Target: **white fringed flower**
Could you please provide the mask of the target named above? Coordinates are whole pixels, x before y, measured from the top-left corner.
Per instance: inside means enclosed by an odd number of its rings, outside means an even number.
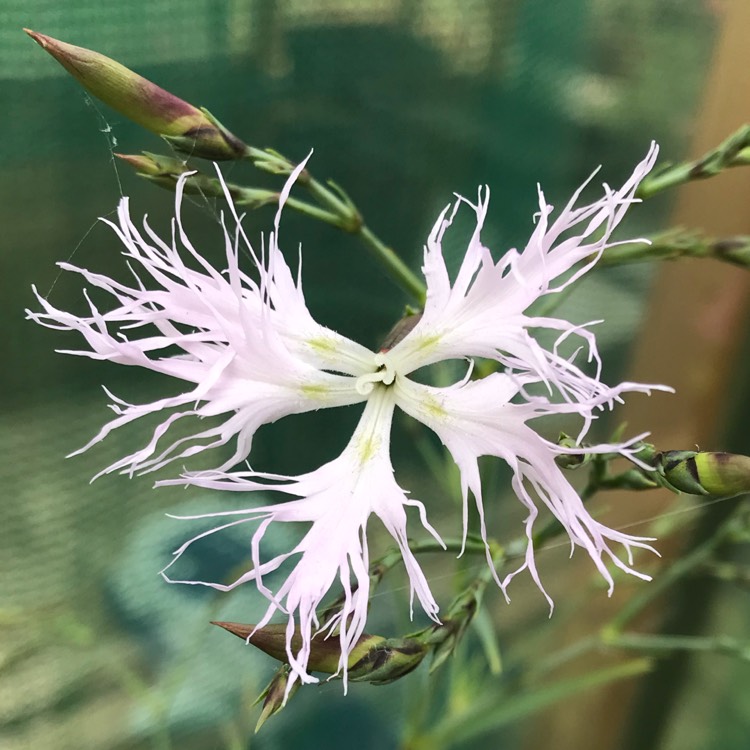
[[[369,594],[367,522],[375,513],[401,549],[413,591],[425,612],[436,621],[438,609],[425,578],[408,545],[406,507],[415,507],[426,530],[439,540],[420,501],[409,499],[394,479],[389,453],[391,418],[396,406],[435,431],[454,459],[461,474],[465,536],[471,496],[481,519],[481,534],[487,540],[477,458],[494,455],[511,466],[515,494],[526,507],[527,554],[521,568],[496,581],[504,592],[512,577],[526,568],[547,598],[534,563],[532,532],[540,500],[565,527],[573,547],[583,547],[612,589],[613,581],[606,562],[645,579],[632,567],[631,548],[648,546],[645,540],[610,529],[593,519],[553,459],[565,450],[539,436],[529,423],[540,417],[564,413],[581,417],[580,440],[599,410],[610,407],[627,391],[649,392],[650,387],[626,382],[610,388],[599,380],[600,361],[593,332],[560,319],[527,315],[529,306],[544,295],[557,293],[590,269],[611,242],[610,235],[632,202],[636,186],[652,167],[658,151],[654,145],[628,181],[616,192],[605,186],[601,200],[576,209],[580,189],[555,219],[541,192],[536,228],[524,250],[510,250],[496,263],[479,238],[489,203],[489,190],[481,191],[476,206],[462,198],[442,213],[428,239],[423,263],[428,292],[424,312],[412,330],[389,349],[376,353],[314,322],[306,306],[299,278],[294,278],[277,245],[281,210],[302,164],[291,176],[282,193],[273,232],[261,257],[253,251],[231,202],[232,228],[223,223],[226,270],[214,270],[189,242],[180,219],[183,182],[178,185],[171,242],[163,242],[143,220],[143,235],[131,221],[126,198],[120,204],[117,223],[109,222],[123,244],[136,278],[132,287],[68,264],[60,264],[115,297],[114,307],[103,313],[90,302],[90,316],[78,317],[59,310],[37,293],[44,312],[28,312],[29,317],[47,327],[81,332],[89,348],[68,353],[148,368],[190,383],[185,392],[150,404],[134,405],[113,397],[116,416],[79,454],[117,428],[144,415],[164,411],[168,414],[142,449],[108,467],[105,471],[148,472],[206,449],[233,443],[233,455],[211,472],[186,473],[175,482],[222,490],[280,492],[295,498],[286,502],[192,518],[222,517],[226,522],[186,542],[175,554],[174,562],[197,540],[235,524],[254,523],[250,545],[252,568],[229,585],[203,581],[182,581],[226,590],[252,580],[270,603],[259,625],[265,625],[278,610],[288,617],[287,654],[296,680],[315,681],[307,670],[312,635],[321,628],[338,636],[342,650],[340,669],[346,679],[347,657],[364,628]],[[281,476],[231,468],[248,457],[256,429],[289,414],[366,402],[359,424],[341,456],[302,476]],[[442,388],[420,384],[408,376],[417,369],[443,360],[474,357],[496,360],[504,372]],[[476,228],[454,282],[449,279],[440,242],[461,204],[476,212]],[[263,556],[263,536],[271,523],[303,522],[308,530],[296,547],[270,560]],[[225,415],[221,424],[165,444],[170,426],[180,418]],[[336,581],[343,588],[343,607],[333,621],[320,623],[315,612]],[[564,341],[578,337],[595,372],[587,372],[557,350]],[[263,578],[288,563],[293,568],[273,591]],[[239,268],[240,249],[249,252],[258,275],[257,282]],[[556,345],[547,350],[533,336],[537,328],[556,332]],[[595,446],[586,450],[628,453],[628,444]],[[291,635],[298,626],[303,647],[293,651]],[[611,549],[614,542],[625,548],[627,563]]]

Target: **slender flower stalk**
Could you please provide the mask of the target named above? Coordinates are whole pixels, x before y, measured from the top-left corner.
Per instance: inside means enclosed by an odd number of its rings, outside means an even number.
[[[109,432],[150,413],[167,413],[146,446],[103,470],[130,474],[148,472],[207,449],[232,443],[232,456],[210,471],[188,472],[168,482],[245,493],[282,493],[287,501],[187,518],[215,518],[219,525],[188,540],[178,549],[163,575],[196,543],[231,526],[249,525],[250,568],[231,583],[193,580],[179,582],[228,590],[251,581],[269,602],[255,629],[265,628],[278,612],[286,617],[285,652],[291,668],[286,693],[298,682],[312,682],[311,644],[316,634],[338,639],[338,670],[346,683],[349,657],[364,632],[370,587],[367,529],[370,516],[376,515],[397,543],[409,575],[411,596],[436,623],[439,609],[407,540],[407,512],[416,512],[424,529],[440,543],[422,502],[409,496],[396,482],[390,458],[391,420],[397,407],[433,430],[453,457],[461,475],[464,544],[471,503],[477,508],[491,572],[505,594],[512,578],[526,569],[551,604],[534,562],[533,533],[540,502],[567,530],[572,548],[582,547],[613,590],[609,564],[645,579],[632,565],[632,548],[649,548],[647,540],[607,528],[590,515],[554,459],[564,454],[621,453],[638,462],[636,441],[586,447],[548,442],[533,429],[534,420],[563,413],[580,419],[579,443],[602,410],[611,408],[627,393],[669,388],[626,383],[610,387],[600,381],[600,360],[591,326],[528,313],[529,306],[543,296],[558,293],[586,273],[613,243],[611,234],[635,199],[634,190],[653,165],[658,150],[654,146],[619,191],[605,187],[603,197],[588,206],[576,207],[582,187],[555,218],[540,189],[536,227],[523,250],[509,250],[496,262],[480,239],[489,204],[489,190],[480,191],[476,205],[461,197],[441,214],[426,243],[423,268],[427,286],[426,308],[398,329],[380,352],[372,351],[316,323],[306,307],[300,277],[294,278],[279,248],[280,217],[291,187],[307,161],[295,168],[279,197],[279,209],[264,254],[254,252],[228,194],[231,222],[222,217],[226,269],[214,270],[188,240],[180,215],[185,176],[178,178],[172,239],[166,243],[144,222],[142,232],[131,222],[127,198],[121,202],[116,222],[108,222],[122,243],[137,280],[131,286],[65,263],[61,265],[114,297],[112,308],[102,312],[91,302],[88,316],[70,315],[37,294],[43,312],[27,312],[30,318],[47,327],[80,332],[88,347],[68,353],[144,367],[187,382],[186,391],[150,404],[129,404],[113,396],[116,417],[76,454],[102,440]],[[299,477],[234,467],[248,457],[257,428],[289,414],[364,403],[359,424],[339,456]],[[501,578],[494,568],[485,522],[478,458],[497,456],[511,467],[513,490],[526,509],[527,550],[522,566]],[[414,381],[412,372],[445,359],[494,359],[504,371],[474,380],[471,363],[464,378],[445,388]],[[464,206],[474,213],[477,225],[456,278],[449,279],[441,243],[457,211]],[[295,546],[269,558],[263,539],[271,524],[300,523],[306,530]],[[166,439],[174,421],[222,415],[222,422],[171,442]],[[333,587],[340,589],[340,606],[320,618],[322,600]],[[239,268],[240,250],[252,258],[258,281]],[[554,332],[555,344],[546,349],[534,335],[540,329]],[[567,352],[578,339],[586,362]],[[271,585],[269,575],[283,570],[285,578]],[[623,561],[613,546],[626,550]]]

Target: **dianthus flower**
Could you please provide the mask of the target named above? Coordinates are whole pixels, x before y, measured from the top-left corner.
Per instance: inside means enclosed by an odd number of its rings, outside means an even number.
[[[582,186],[555,218],[540,189],[535,229],[523,250],[508,250],[496,263],[479,237],[488,209],[489,189],[480,190],[476,205],[460,197],[439,216],[425,246],[423,269],[427,287],[426,304],[410,330],[389,349],[375,352],[315,322],[306,306],[299,274],[295,278],[278,247],[281,211],[303,162],[282,190],[272,233],[262,254],[256,254],[230,201],[231,224],[221,219],[227,267],[220,273],[191,244],[180,221],[184,181],[178,183],[171,240],[165,243],[143,219],[143,234],[131,221],[127,197],[120,202],[116,223],[105,220],[119,237],[137,280],[130,286],[66,263],[59,264],[115,298],[113,307],[105,313],[89,301],[90,315],[81,317],[61,311],[37,293],[44,312],[27,312],[30,318],[50,328],[79,331],[89,348],[64,352],[152,369],[191,384],[183,393],[147,404],[130,404],[111,395],[116,416],[80,452],[103,439],[111,431],[150,413],[167,413],[145,447],[113,464],[104,471],[148,472],[210,448],[233,444],[233,455],[214,470],[183,474],[176,482],[220,490],[281,492],[292,500],[191,518],[221,517],[223,524],[190,540],[175,552],[175,561],[198,539],[238,524],[255,523],[250,542],[251,568],[231,584],[184,580],[226,591],[251,580],[270,602],[259,627],[279,611],[288,617],[287,652],[294,679],[316,681],[307,669],[312,637],[320,628],[337,635],[341,648],[340,670],[346,679],[347,658],[365,627],[369,593],[367,525],[371,514],[378,516],[401,550],[412,592],[428,616],[437,621],[438,609],[425,577],[408,545],[406,508],[415,508],[425,529],[440,541],[421,502],[408,496],[395,480],[389,450],[392,416],[397,406],[435,432],[460,469],[465,539],[471,499],[477,508],[482,536],[487,541],[478,459],[482,456],[500,457],[513,470],[512,489],[526,508],[527,551],[521,567],[496,581],[504,592],[514,575],[526,569],[550,602],[535,567],[532,532],[540,501],[565,528],[572,545],[584,548],[612,590],[613,581],[607,562],[644,579],[632,566],[632,547],[648,548],[647,540],[613,530],[593,519],[554,459],[567,450],[541,437],[529,424],[546,415],[569,414],[581,417],[580,441],[599,410],[612,407],[625,391],[649,392],[649,386],[625,382],[611,388],[600,381],[600,361],[593,332],[561,319],[531,315],[528,307],[545,295],[557,293],[591,269],[611,241],[611,234],[633,202],[636,186],[652,167],[658,150],[654,145],[619,191],[605,187],[601,199],[576,208]],[[293,413],[365,403],[358,426],[340,455],[316,470],[299,476],[275,475],[234,467],[248,457],[256,429]],[[475,380],[468,374],[448,388],[425,385],[409,377],[415,370],[445,359],[494,359],[500,371]],[[454,281],[448,273],[440,244],[460,206],[475,212],[476,226]],[[293,548],[268,560],[263,553],[263,536],[272,523],[307,523],[305,535]],[[165,445],[164,439],[175,420],[221,416],[221,422]],[[343,607],[331,621],[319,623],[316,610],[337,579],[343,590]],[[560,344],[573,337],[581,340],[590,373],[560,352]],[[272,591],[263,578],[289,561],[292,572]],[[588,452],[617,451],[626,454],[631,443],[586,447]],[[256,278],[240,269],[240,250],[252,257]],[[554,331],[555,345],[546,349],[533,334]],[[611,550],[613,542],[625,548],[626,563]],[[291,648],[295,628],[301,635],[302,648]]]

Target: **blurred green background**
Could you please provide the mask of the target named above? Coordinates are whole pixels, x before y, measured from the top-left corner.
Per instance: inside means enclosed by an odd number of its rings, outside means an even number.
[[[119,4],[77,0],[1,0],[0,5],[0,143],[1,309],[4,326],[0,429],[0,746],[3,750],[173,748],[403,748],[404,728],[425,710],[426,676],[419,672],[391,687],[354,686],[345,699],[337,682],[301,691],[283,714],[251,739],[257,711],[250,706],[275,667],[208,623],[212,619],[254,621],[262,607],[251,587],[228,596],[165,584],[157,574],[194,526],[164,516],[226,508],[228,500],[201,491],[151,490],[154,477],[89,479],[94,473],[144,442],[147,424],[118,432],[84,456],[66,460],[63,455],[85,443],[109,416],[101,383],[127,400],[144,401],[171,392],[169,384],[130,369],[52,353],[78,342],[24,321],[23,308],[35,306],[30,284],[62,309],[82,309],[81,282],[53,265],[61,259],[108,275],[126,273],[114,236],[94,219],[111,213],[122,193],[131,196],[134,216],[148,212],[153,224],[166,230],[173,199],[116,164],[112,152],[165,151],[160,141],[87,97],[53,60],[20,31],[22,26],[107,54],[195,104],[206,106],[231,130],[256,147],[272,146],[295,160],[315,149],[311,170],[344,186],[364,211],[369,224],[416,269],[432,221],[456,191],[471,198],[480,184],[490,184],[493,197],[484,241],[497,252],[525,241],[536,206],[536,183],[556,206],[600,163],[602,180],[619,185],[655,138],[669,158],[683,157],[693,136],[723,19],[721,3],[698,0],[331,0],[137,0]],[[351,238],[288,212],[281,239],[291,258],[303,242],[305,293],[317,319],[373,347],[399,316],[406,300]],[[625,375],[630,346],[642,320],[652,268],[630,267],[595,275],[566,305],[565,314],[580,321],[608,317],[600,332],[609,381]],[[253,453],[254,466],[287,473],[309,469],[337,454],[357,416],[349,410],[288,420],[264,430]],[[667,718],[659,747],[744,748],[750,704],[718,678],[699,718],[677,707]],[[410,459],[408,425],[397,440],[399,478],[418,497],[435,496],[435,520],[446,534],[458,532],[455,510],[417,455]],[[247,532],[240,529],[203,546],[184,575],[228,576],[247,554]],[[487,599],[507,651],[523,640],[524,623],[546,619],[546,609],[532,591],[518,615],[492,590]],[[395,577],[373,611],[372,631],[409,632],[402,581]],[[471,747],[541,747],[545,717],[543,713],[473,742]],[[222,253],[215,224],[216,206],[196,200],[187,215],[194,243],[218,263]],[[664,225],[671,205],[668,196],[635,210],[626,231],[632,236]],[[452,592],[452,560],[440,560],[433,581],[445,604]],[[242,165],[224,168],[233,181],[266,185],[279,183]],[[252,238],[269,229],[272,208],[250,214],[245,222]],[[725,619],[741,627],[746,610],[729,607]],[[447,247],[454,265],[464,249],[459,235]],[[592,717],[576,716],[578,742]],[[510,500],[497,517],[521,517]],[[750,676],[745,666],[735,678],[748,687]],[[556,579],[555,597],[565,597],[565,583]],[[593,734],[585,747],[604,747]]]

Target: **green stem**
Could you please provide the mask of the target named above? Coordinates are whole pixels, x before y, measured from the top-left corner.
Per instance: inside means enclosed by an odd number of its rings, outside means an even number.
[[[750,125],[745,124],[717,147],[697,160],[684,162],[674,165],[667,164],[657,168],[641,182],[635,194],[637,198],[646,199],[666,190],[694,180],[704,179],[718,174],[730,167],[745,165],[750,163]]]
[[[415,554],[425,553],[460,552],[463,550],[464,554],[485,554],[486,548],[483,540],[471,537],[466,540],[465,544],[459,539],[452,539],[444,540],[445,547],[432,538],[423,540],[418,542],[410,543],[410,550]],[[499,546],[492,539],[489,542],[491,549],[500,550]],[[397,559],[396,562],[401,559],[400,553],[397,549],[392,552]],[[380,560],[390,559],[390,555],[388,554]]]
[[[569,645],[552,653],[545,657],[535,664],[530,664],[526,671],[526,673],[530,679],[536,679],[548,673],[556,670],[568,663],[591,651],[596,648],[600,648],[601,644],[601,640],[595,636],[586,636]]]
[[[333,223],[344,231],[359,236],[371,252],[373,256],[402,288],[407,292],[422,306],[426,296],[425,284],[409,268],[398,255],[372,232],[365,224],[359,211],[352,201],[339,189],[335,191],[314,179],[306,169],[299,175],[298,181],[323,208],[325,216],[332,214],[339,219],[334,222],[318,216],[329,223]],[[295,169],[295,164],[276,152],[249,147],[247,157],[257,168],[274,173],[288,175]],[[305,204],[304,213],[314,216],[306,207],[310,204]],[[299,209],[290,200],[289,205]]]
[[[414,298],[420,307],[424,306],[426,295],[426,288],[424,282],[415,274],[409,268],[394,250],[381,241],[366,225],[362,224],[357,233],[361,239],[368,247],[373,255],[390,274],[399,285]]]
[[[693,636],[671,635],[658,635],[635,633],[613,633],[603,638],[604,645],[641,651],[652,651],[669,653],[675,651],[710,652],[723,654],[738,657],[746,661],[750,661],[750,643],[727,636]]]
[[[517,694],[508,696],[493,690],[478,691],[473,701],[460,704],[464,710],[452,713],[437,722],[430,732],[409,740],[408,747],[412,750],[423,750],[453,746],[467,741],[534,714],[559,701],[579,693],[616,681],[642,675],[651,669],[651,660],[639,658],[572,678],[560,680],[549,684],[530,687]]]
[[[434,539],[430,538],[417,542],[410,542],[410,549],[413,554],[450,552],[459,552],[463,549],[465,554],[485,554],[485,547],[484,542],[472,538],[467,539],[464,546],[461,540],[451,539],[447,540],[444,547]],[[370,577],[370,592],[374,591],[387,573],[403,561],[403,557],[399,548],[395,547],[389,550],[382,556],[370,565],[369,573]],[[334,614],[338,612],[343,605],[345,596],[341,595],[325,607],[320,614],[321,621],[328,619]],[[496,550],[496,558],[502,555],[502,549],[492,540],[490,548]],[[486,565],[479,575],[477,580],[481,580],[485,574],[489,577],[491,572]]]
[[[340,218],[335,214],[304,201],[289,196],[286,201],[285,205],[293,209],[310,217],[339,228],[343,228]]]
[[[676,228],[653,236],[649,242],[632,243],[607,248],[598,262],[597,267],[603,268],[633,263],[660,260],[671,260],[683,257],[712,258],[732,263],[746,268],[750,266],[750,236],[742,235],[719,239],[701,236],[697,232],[680,228]]]
[[[298,180],[322,206],[326,206],[334,213],[342,217],[349,217],[350,221],[356,221],[356,216],[352,206],[347,204],[332,191],[312,177],[306,168],[300,173]],[[296,164],[282,155],[272,150],[263,150],[252,147],[248,147],[245,157],[252,161],[255,166],[263,170],[278,174],[289,175],[297,166]]]
[[[303,183],[312,196],[322,205],[327,207],[334,213],[348,220],[346,231],[356,232],[357,226],[361,224],[361,217],[353,205],[345,203],[332,191],[310,176],[307,182]]]

